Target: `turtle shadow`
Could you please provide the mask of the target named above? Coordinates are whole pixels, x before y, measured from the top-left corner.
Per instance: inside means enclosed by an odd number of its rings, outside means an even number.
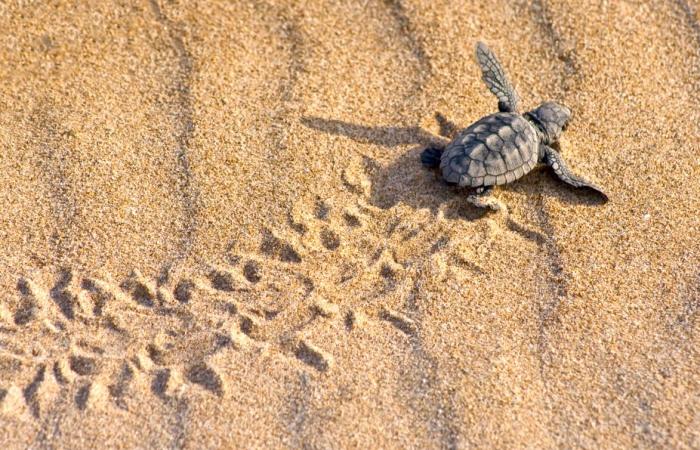
[[[586,187],[576,188],[558,179],[554,173],[550,170],[546,170],[543,176],[550,184],[554,186],[551,192],[546,195],[549,197],[556,198],[560,201],[571,205],[596,206],[601,206],[609,202],[609,197],[605,194],[599,192],[594,189]]]
[[[425,148],[431,146],[445,146],[460,130],[454,123],[438,112],[434,116],[440,128],[440,136],[436,136],[419,127],[365,126],[337,120],[314,117],[302,117],[301,122],[306,126],[330,134],[344,136],[361,143],[377,145],[390,148],[402,145],[415,145],[387,166],[383,166],[369,156],[363,156],[364,169],[371,181],[370,203],[382,209],[389,209],[401,202],[415,209],[427,208],[435,215],[440,208],[444,213],[445,217],[450,219],[475,220],[483,217],[492,212],[468,203],[466,197],[467,189],[447,184],[442,178],[437,170],[428,169],[421,164],[420,155]],[[556,198],[565,203],[591,206],[603,204],[607,199],[595,191],[583,188],[575,188],[559,180],[549,168],[541,167],[516,182],[498,188],[520,193],[534,199],[538,194]],[[543,188],[549,182],[551,189]],[[461,197],[463,201],[455,201],[457,197]]]
[[[577,188],[564,182],[557,177],[551,169],[545,167],[544,171],[547,175],[545,179],[554,184],[550,197],[554,197],[565,203],[578,205],[595,206],[599,206],[607,203],[610,199],[607,195],[592,188],[586,187]],[[561,145],[557,142],[550,146],[562,154]],[[576,172],[576,168],[571,169]],[[564,157],[566,160],[566,153]]]
[[[303,117],[299,120],[306,126],[329,134],[344,136],[361,143],[378,145],[386,147],[394,147],[400,145],[418,144],[422,146],[437,145],[445,144],[444,139],[439,138],[417,126],[409,127],[379,126],[364,126],[333,119],[325,119],[317,117]]]
[[[545,166],[538,166],[521,179],[513,183],[500,186],[497,189],[510,192],[516,192],[527,198],[535,198],[540,195],[549,198],[553,198],[570,205],[591,206],[599,206],[603,205],[609,201],[608,197],[590,188],[585,187],[577,188],[562,181],[557,177],[551,169]]]
[[[448,184],[443,180],[438,171],[425,168],[420,162],[420,155],[426,146],[417,146],[404,153],[387,166],[381,166],[369,158],[364,159],[365,169],[371,181],[370,203],[382,209],[390,209],[400,203],[406,204],[414,209],[429,209],[434,216],[440,209],[446,219],[477,220],[489,214],[490,210],[476,207],[466,200],[467,190]]]
[[[489,212],[466,202],[465,190],[446,183],[436,170],[428,169],[421,164],[420,154],[426,147],[433,146],[444,147],[458,131],[457,126],[440,113],[436,113],[435,118],[440,128],[440,136],[436,136],[419,127],[366,126],[315,117],[302,117],[301,122],[306,126],[330,134],[345,136],[357,142],[371,144],[391,148],[400,145],[413,145],[409,150],[399,156],[389,166],[383,166],[369,156],[363,156],[364,171],[371,180],[370,203],[382,209],[389,209],[401,202],[415,209],[429,209],[434,215],[441,209],[447,219],[475,220],[485,216]],[[455,197],[462,197],[462,201],[455,201]]]

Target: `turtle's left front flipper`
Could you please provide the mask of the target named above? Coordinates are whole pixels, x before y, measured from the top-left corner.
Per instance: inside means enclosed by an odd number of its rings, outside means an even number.
[[[607,202],[608,198],[600,187],[572,173],[567,166],[560,154],[560,153],[548,146],[542,145],[545,155],[544,162],[553,169],[557,176],[563,181],[575,187],[586,187],[596,191],[604,197]]]
[[[519,98],[513,86],[508,79],[503,69],[501,64],[492,51],[482,42],[478,42],[476,50],[477,59],[482,71],[482,78],[489,89],[498,99],[498,107],[500,112],[518,112],[518,108]]]

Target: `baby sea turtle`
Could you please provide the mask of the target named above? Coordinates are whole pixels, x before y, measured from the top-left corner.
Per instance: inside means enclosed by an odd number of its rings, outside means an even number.
[[[595,185],[572,173],[567,167],[561,155],[549,145],[556,143],[567,126],[572,114],[570,108],[555,102],[545,102],[533,110],[522,114],[518,112],[518,97],[497,58],[484,43],[478,42],[476,49],[476,55],[483,74],[482,78],[490,90],[498,99],[499,112],[482,118],[462,131],[445,148],[433,147],[425,149],[421,155],[422,162],[426,167],[440,168],[443,178],[449,183],[465,187],[476,188],[476,192],[468,197],[468,201],[480,207],[489,207],[495,210],[503,208],[499,202],[489,196],[493,186],[512,182],[529,173],[539,162],[550,166],[561,180],[576,187],[587,187],[600,193],[607,201],[607,196]]]

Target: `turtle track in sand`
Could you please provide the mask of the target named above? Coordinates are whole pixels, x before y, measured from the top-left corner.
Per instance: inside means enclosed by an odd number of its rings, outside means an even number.
[[[61,263],[68,257],[73,249],[72,237],[80,221],[80,208],[72,191],[71,177],[73,169],[71,165],[75,158],[72,156],[71,141],[72,135],[70,131],[63,128],[58,120],[56,112],[48,100],[39,106],[32,116],[32,130],[33,138],[37,140],[39,163],[43,180],[46,187],[48,197],[51,201],[51,206],[55,222],[54,230],[51,236],[51,241],[54,248],[54,256],[57,262]]]
[[[125,399],[132,383],[146,381],[155,396],[165,400],[176,396],[184,383],[196,385],[213,395],[223,396],[226,389],[225,376],[208,359],[220,352],[234,350],[261,353],[271,344],[279,351],[318,371],[325,372],[332,368],[332,356],[298,334],[319,318],[333,319],[343,328],[343,317],[358,317],[356,312],[349,310],[341,314],[336,305],[310,296],[314,284],[307,280],[298,295],[306,300],[299,305],[300,311],[266,309],[265,304],[245,306],[245,299],[261,284],[259,291],[265,298],[265,282],[273,266],[285,273],[293,261],[270,259],[270,253],[261,252],[259,256],[245,256],[238,265],[213,267],[195,280],[188,277],[163,286],[157,279],[149,279],[136,272],[118,283],[110,278],[82,277],[67,269],[58,271],[53,287],[47,288],[24,276],[18,279],[14,301],[2,313],[2,349],[3,367],[13,367],[9,385],[1,386],[5,413],[21,413],[22,408],[12,404],[15,392],[20,392],[30,414],[38,419],[59,392],[70,391],[76,407],[83,411],[97,399],[101,405],[106,397],[115,407],[126,408]],[[195,346],[201,354],[201,363],[178,365],[188,355],[180,352],[179,330],[194,330],[193,340],[187,339],[187,353]],[[20,349],[12,345],[12,334],[37,332],[36,349]],[[168,324],[148,339],[134,332],[157,317]],[[80,338],[74,343],[72,336],[81,336],[80,328],[90,329],[97,345]],[[205,308],[212,303],[217,307],[213,317],[195,309],[194,304]],[[281,331],[269,333],[266,324],[281,320]],[[326,252],[323,235],[330,232],[326,227],[318,231],[318,243]],[[352,223],[356,226],[361,220],[354,211]],[[48,334],[50,342],[40,338]],[[292,248],[291,244],[282,243],[283,247]],[[212,323],[220,324],[208,331]]]
[[[261,247],[259,255],[263,281],[266,267],[284,262],[308,288],[298,294],[304,299],[281,311],[262,308],[264,313],[251,322],[248,318],[242,329],[252,341],[265,334],[263,316],[268,317],[277,334],[282,350],[322,374],[334,374],[334,353],[318,347],[304,336],[319,327],[336,334],[335,341],[350,339],[370,322],[372,327],[391,328],[409,349],[412,362],[407,362],[406,371],[412,374],[403,384],[415,403],[428,429],[449,449],[458,445],[460,433],[451,425],[455,422],[449,397],[440,386],[437,363],[422,346],[420,331],[420,307],[416,301],[415,281],[419,268],[408,270],[382,241],[420,243],[432,234],[426,223],[415,225],[394,219],[377,242],[361,238],[377,215],[391,215],[391,210],[383,210],[368,203],[370,181],[364,173],[354,169],[344,174],[350,198],[355,198],[356,206],[339,210],[319,200],[311,211],[301,206],[293,208],[287,225],[298,237],[291,241],[277,237],[290,234],[267,229],[262,240],[271,243]],[[293,397],[289,406],[291,428],[296,429],[300,421],[318,430],[324,429],[313,412],[313,403],[307,396],[316,388],[317,378],[301,374],[298,385],[291,390],[299,395]],[[400,305],[408,314],[383,306],[385,295],[402,298]],[[352,286],[364,287],[342,303],[335,303],[339,291],[354,290]],[[306,262],[320,259],[329,262],[323,274],[319,274]],[[431,254],[441,253],[441,246],[428,245],[424,252]],[[239,256],[234,258],[240,265],[250,257]],[[314,433],[305,428],[302,440]],[[332,235],[332,246],[327,242]],[[328,280],[333,282],[329,291]],[[284,254],[297,256],[284,258]]]
[[[426,51],[423,43],[407,12],[402,0],[382,0],[394,24],[388,24],[387,30],[395,28],[396,32],[392,33],[392,37],[396,38],[404,43],[411,55],[416,67],[413,78],[411,81],[412,91],[405,97],[410,100],[416,100],[411,98],[415,95],[420,94],[423,90],[425,85],[432,75],[433,70],[430,57]]]
[[[540,360],[540,370],[547,400],[552,411],[550,429],[567,430],[567,435],[558,438],[559,443],[576,442],[583,445],[574,432],[573,418],[570,411],[561,405],[562,382],[560,376],[565,369],[556,367],[567,353],[567,343],[554,340],[553,336],[560,332],[561,321],[558,316],[562,303],[570,297],[571,275],[567,271],[566,258],[562,256],[562,249],[570,249],[569,245],[558,238],[557,228],[552,222],[552,216],[544,197],[540,196],[536,199],[537,219],[541,232],[533,235],[533,241],[539,244],[548,272],[543,281],[547,288],[539,307],[537,354]],[[557,26],[556,17],[576,15],[567,3],[555,3],[557,10],[552,11],[552,2],[536,1],[531,11],[535,21],[541,29],[552,52],[563,63],[557,85],[553,86],[553,92],[558,92],[558,96],[566,99],[567,93],[591,88],[586,85],[588,74],[584,71],[589,65],[585,58],[580,55],[571,43],[576,41],[575,37],[567,38],[567,33]],[[634,398],[623,410],[620,419],[639,428],[639,432],[632,434],[637,446],[663,446],[669,444],[660,424],[654,424],[654,407],[658,394],[647,385],[641,385],[634,373],[620,375],[618,390],[628,392],[635,392]],[[669,9],[678,9],[680,18],[686,21],[686,25],[695,37],[700,36],[697,31],[697,22],[686,2],[664,2]],[[690,294],[681,308],[684,312],[691,311],[694,297]],[[678,337],[680,333],[675,329],[668,340],[679,342]],[[683,312],[679,317],[685,317]]]
[[[694,11],[690,4],[685,0],[676,0],[676,4],[681,10],[687,21],[688,26],[692,29],[694,35],[696,40],[700,43],[700,21],[697,17],[697,11]]]
[[[173,73],[169,94],[172,98],[171,110],[166,113],[172,116],[175,146],[174,153],[177,169],[175,174],[177,187],[182,207],[181,219],[182,223],[180,242],[175,253],[163,268],[162,279],[166,279],[169,271],[181,263],[189,254],[193,245],[198,226],[199,202],[199,193],[192,173],[190,157],[190,148],[195,128],[192,94],[193,59],[182,38],[182,25],[174,22],[168,18],[161,8],[157,0],[149,0],[149,5],[156,20],[167,32],[175,59],[175,65],[176,69]]]
[[[283,53],[286,58],[286,69],[277,81],[277,95],[279,99],[271,116],[272,120],[270,134],[271,146],[264,150],[267,158],[273,161],[279,153],[288,147],[286,127],[290,124],[292,118],[296,115],[299,104],[295,102],[295,91],[306,66],[304,51],[305,40],[296,13],[293,9],[262,2],[256,5],[256,10],[261,17],[268,15],[272,18],[273,32],[281,44]]]
[[[537,356],[539,360],[539,372],[549,406],[553,409],[551,388],[549,384],[549,371],[555,364],[550,336],[558,322],[557,314],[560,304],[568,298],[568,277],[557,240],[557,231],[552,224],[545,199],[542,195],[538,195],[536,200],[530,200],[537,212],[537,221],[542,232],[535,235],[535,241],[541,251],[541,256],[547,269],[543,282],[546,288],[537,307]],[[535,0],[531,7],[532,18],[546,38],[545,41],[558,59],[564,63],[560,72],[558,91],[563,96],[576,87],[576,82],[582,77],[580,59],[574,47],[570,45],[556,23],[556,15],[545,0]],[[552,429],[551,423],[547,426]]]
[[[552,12],[547,0],[533,0],[531,8],[531,13],[536,23],[540,28],[545,36],[546,40],[558,59],[564,63],[564,68],[562,80],[562,88],[566,91],[575,87],[568,84],[570,79],[576,77],[581,71],[581,66],[578,55],[572,45],[568,43],[564,35],[558,28],[556,24],[556,14]]]
[[[357,206],[339,209],[319,201],[310,211],[303,201],[292,210],[289,222],[285,226],[294,233],[278,233],[274,228],[261,234],[257,253],[229,255],[230,264],[212,266],[164,283],[136,272],[118,281],[109,276],[82,275],[70,269],[59,269],[52,275],[53,283],[45,284],[47,272],[37,273],[35,278],[19,277],[14,294],[1,315],[0,356],[6,375],[0,389],[0,410],[15,417],[31,418],[43,423],[43,436],[57,435],[65,408],[74,408],[76,412],[109,408],[130,411],[133,392],[148,391],[169,409],[173,443],[181,439],[190,403],[200,394],[223,397],[231,387],[224,368],[234,354],[253,359],[280,355],[304,373],[316,374],[307,379],[310,387],[318,376],[334,376],[335,362],[333,351],[318,346],[311,335],[319,332],[335,334],[335,342],[350,340],[366,326],[392,328],[404,338],[421,368],[433,374],[438,368],[421,346],[419,322],[399,311],[380,306],[382,297],[399,293],[416,275],[407,276],[406,269],[379,240],[371,253],[355,243],[371,223],[373,215],[392,213],[369,205],[349,191]],[[417,381],[416,398],[443,398],[434,406],[444,412],[429,419],[430,426],[452,446],[458,438],[448,425],[450,406],[431,380],[428,385]],[[394,221],[383,239],[419,243],[431,232],[424,226]],[[350,304],[340,304],[319,289],[328,275],[334,277],[334,290],[355,283],[366,288]],[[23,349],[12,345],[12,335],[36,335],[33,348]],[[312,261],[317,257],[333,261],[326,274],[318,274]],[[417,317],[413,288],[406,291],[409,314]],[[351,178],[349,182],[361,188],[370,182]],[[281,291],[287,292],[285,305],[276,302]],[[428,246],[426,251],[434,255],[436,246]],[[293,241],[282,236],[298,236]],[[162,325],[152,327],[154,320]]]

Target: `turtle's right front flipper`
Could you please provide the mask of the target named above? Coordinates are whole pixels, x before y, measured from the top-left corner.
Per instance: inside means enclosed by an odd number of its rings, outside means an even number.
[[[498,107],[500,112],[517,112],[518,108],[518,97],[516,92],[506,75],[500,63],[493,52],[482,42],[478,42],[476,50],[477,59],[482,71],[482,78],[489,89],[498,99]]]
[[[600,187],[572,173],[567,166],[559,152],[546,145],[542,145],[544,152],[544,162],[553,169],[556,175],[563,181],[575,187],[586,187],[596,191],[604,197],[607,202],[608,198]]]

